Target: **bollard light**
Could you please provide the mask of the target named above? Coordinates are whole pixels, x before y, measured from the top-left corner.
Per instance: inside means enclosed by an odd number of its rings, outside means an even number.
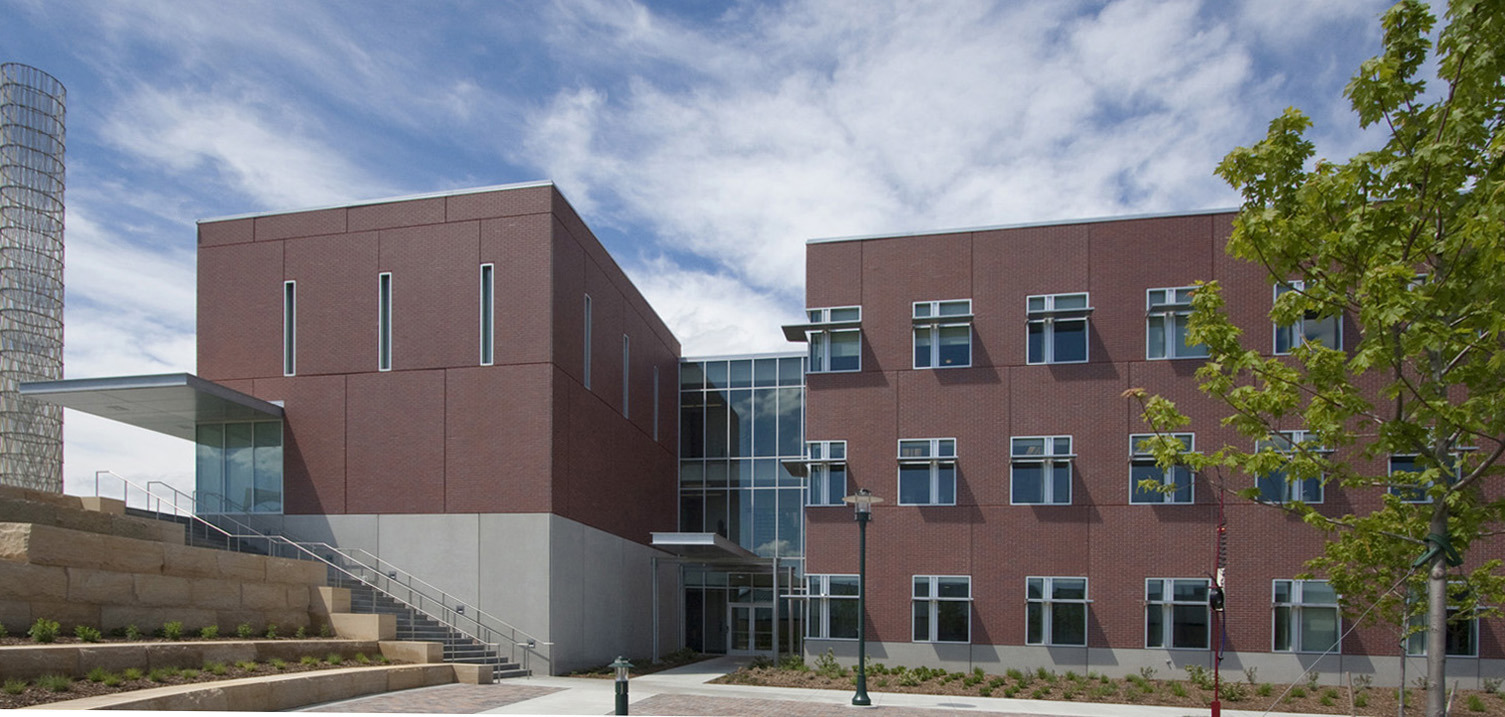
[[[629,670],[634,665],[620,655],[614,662],[609,665],[615,671],[615,715],[628,715],[628,690]]]

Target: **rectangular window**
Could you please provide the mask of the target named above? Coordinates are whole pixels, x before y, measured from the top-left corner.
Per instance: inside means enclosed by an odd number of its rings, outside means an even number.
[[[1027,582],[1027,613],[1026,642],[1033,645],[1086,646],[1086,634],[1088,599],[1087,578],[1043,577],[1028,577]]]
[[[1389,472],[1393,484],[1387,487],[1388,494],[1398,497],[1402,502],[1413,503],[1430,503],[1432,499],[1429,492],[1434,483],[1420,476],[1426,471],[1425,461],[1416,455],[1392,455],[1389,459]],[[1452,470],[1441,469],[1438,474],[1447,476],[1449,483],[1456,482],[1460,477],[1461,466],[1455,457]]]
[[[913,622],[912,639],[916,642],[970,642],[970,607],[971,597],[969,576],[925,576],[917,575],[913,577],[912,610]]]
[[[806,457],[809,474],[808,492],[806,504],[812,506],[825,506],[842,505],[846,492],[846,441],[811,441],[807,443]]]
[[[652,416],[652,435],[655,442],[660,441],[660,430],[659,426],[660,418],[660,374],[658,365],[652,366],[652,403],[653,407]]]
[[[972,318],[971,299],[963,300],[915,302],[913,308],[914,368],[939,368],[966,367],[971,365],[971,328]]]
[[[629,410],[630,388],[630,340],[628,335],[623,334],[622,339],[622,413],[625,418],[630,416]]]
[[[1304,343],[1317,342],[1328,348],[1342,349],[1341,322],[1341,314],[1323,317],[1316,310],[1306,310],[1301,317],[1291,324],[1285,325],[1276,325],[1274,329],[1275,345],[1274,350],[1275,354],[1289,354],[1298,346]],[[1278,302],[1283,294],[1293,291],[1300,295],[1304,288],[1304,282],[1299,280],[1287,282],[1274,286],[1274,298]]]
[[[584,297],[583,345],[584,359],[582,378],[584,387],[589,390],[591,386],[592,342],[592,299],[587,293]]]
[[[1071,504],[1072,462],[1074,458],[1071,436],[1040,436],[1036,437],[1012,437],[1011,442],[1011,503],[1015,505]]]
[[[1278,580],[1273,581],[1273,613],[1272,650],[1280,652],[1301,652],[1324,653],[1335,648],[1341,634],[1340,617],[1336,593],[1326,580]]]
[[[1146,340],[1148,359],[1200,358],[1208,356],[1207,346],[1200,344],[1188,344],[1187,327],[1191,311],[1191,297],[1196,287],[1171,288],[1151,289],[1147,291]]]
[[[481,264],[480,270],[479,305],[480,323],[479,330],[480,352],[479,361],[482,366],[489,366],[494,364],[494,329],[495,325],[494,316],[495,307],[494,302],[494,264]]]
[[[806,576],[809,596],[806,629],[807,637],[819,639],[856,639],[860,617],[858,609],[859,579],[857,575],[823,575],[811,574]]]
[[[1272,503],[1285,503],[1300,502],[1312,504],[1322,503],[1324,498],[1324,487],[1322,477],[1294,478],[1283,468],[1256,477],[1260,501]],[[1289,454],[1302,449],[1320,451],[1327,450],[1316,445],[1305,430],[1278,432],[1269,439],[1256,442],[1256,450],[1270,449],[1282,454]]]
[[[1167,470],[1157,465],[1155,458],[1142,444],[1145,440],[1154,438],[1154,434],[1135,434],[1130,436],[1130,504],[1190,504],[1194,502],[1194,485],[1193,476],[1189,468],[1183,465],[1176,465]],[[1187,451],[1194,450],[1194,433],[1177,433],[1170,436],[1182,444]],[[1145,481],[1153,481],[1165,490],[1144,487]]]
[[[1088,361],[1088,316],[1091,311],[1088,292],[1076,293],[1027,296],[1027,364],[1079,363]]]
[[[379,274],[379,298],[378,321],[379,345],[378,367],[380,371],[387,371],[392,369],[392,274],[388,272]]]
[[[812,325],[819,325],[806,332],[808,343],[808,371],[813,373],[830,372],[854,372],[860,370],[861,321],[861,306],[856,306],[807,309],[807,315]]]
[[[1447,611],[1447,620],[1445,643],[1445,654],[1450,657],[1476,657],[1478,653],[1478,620],[1474,618],[1461,620],[1457,619],[1458,609],[1450,607]],[[1425,656],[1427,652],[1427,641],[1428,631],[1425,626],[1426,616],[1422,614],[1413,617],[1410,621],[1410,625],[1417,629],[1406,638],[1406,652],[1408,656]]]
[[[284,281],[283,371],[285,376],[291,376],[296,374],[296,281]]]
[[[956,439],[944,438],[926,439],[902,439],[898,441],[899,483],[899,505],[954,505],[956,489]]]
[[[1208,603],[1209,580],[1205,579],[1168,579],[1152,578],[1146,580],[1146,648],[1205,649],[1209,648],[1210,624],[1210,611]]]

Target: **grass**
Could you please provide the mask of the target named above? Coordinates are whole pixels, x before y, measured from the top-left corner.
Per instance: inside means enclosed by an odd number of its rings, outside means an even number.
[[[270,665],[275,669],[281,671],[286,669],[287,665],[286,661],[280,658],[271,658],[268,663]]]
[[[90,682],[99,683],[103,682],[111,673],[103,668],[101,667],[95,667],[88,672],[86,677]]]
[[[72,679],[64,675],[48,674],[37,678],[36,685],[45,690],[53,692],[66,692],[71,689]]]
[[[121,676],[125,681],[133,681],[142,679],[144,675],[143,671],[138,668],[127,668],[122,671]]]
[[[4,693],[12,695],[18,695],[25,691],[28,685],[26,680],[12,678],[5,680],[0,688]]]

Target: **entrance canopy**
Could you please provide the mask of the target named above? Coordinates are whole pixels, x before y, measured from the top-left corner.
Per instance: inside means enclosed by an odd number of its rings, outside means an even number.
[[[282,407],[242,393],[187,373],[81,379],[21,383],[19,389],[20,395],[191,441],[195,441],[197,424],[258,420],[282,420]]]
[[[767,564],[768,559],[760,557],[736,543],[716,533],[652,532],[652,546],[688,560],[709,563]]]

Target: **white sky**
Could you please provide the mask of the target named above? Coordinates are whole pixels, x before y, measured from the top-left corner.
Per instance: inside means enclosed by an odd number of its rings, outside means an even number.
[[[1379,0],[1225,0],[717,2],[395,2],[260,2],[0,0],[0,60],[37,65],[68,86],[67,378],[193,370],[195,219],[539,179],[553,179],[681,339],[687,356],[790,349],[777,327],[797,319],[803,302],[803,243],[813,238],[1236,206],[1238,198],[1211,173],[1230,148],[1259,140],[1269,119],[1293,105],[1313,116],[1319,155],[1339,160],[1375,141],[1359,132],[1340,91],[1360,62],[1379,51]],[[65,474],[69,492],[90,492],[96,469],[191,488],[192,449],[182,442],[69,411],[66,420]]]

